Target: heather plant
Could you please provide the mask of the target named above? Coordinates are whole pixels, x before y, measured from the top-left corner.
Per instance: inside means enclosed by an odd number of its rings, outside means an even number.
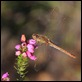
[[[17,44],[15,47],[16,50],[15,55],[17,56],[15,66],[14,67],[19,75],[19,78],[16,79],[19,81],[23,81],[25,77],[25,75],[26,75],[28,71],[26,71],[26,70],[29,65],[28,60],[30,59],[34,61],[38,58],[34,55],[34,51],[37,47],[36,42],[34,39],[30,39],[27,41],[25,36],[26,35],[22,34],[21,39],[21,44]],[[8,72],[2,75],[2,81],[10,81],[10,78],[7,76],[9,76]]]

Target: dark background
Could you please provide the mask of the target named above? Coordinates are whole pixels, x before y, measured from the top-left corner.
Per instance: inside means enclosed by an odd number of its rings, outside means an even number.
[[[13,66],[14,66],[16,60],[15,51],[15,45],[19,43],[20,43],[20,38],[22,34],[25,34],[28,41],[28,39],[30,39],[33,33],[38,33],[44,35],[45,35],[57,45],[73,54],[78,58],[74,59],[59,51],[51,47],[44,45],[40,46],[35,52],[34,54],[37,56],[37,61],[29,61],[29,66],[28,71],[29,71],[26,76],[25,80],[29,80],[28,79],[32,81],[34,80],[35,81],[39,80],[40,81],[80,81],[81,79],[81,2],[79,1],[1,1],[1,75],[7,71],[8,71],[11,79],[11,81],[15,81],[17,76],[16,71]]]

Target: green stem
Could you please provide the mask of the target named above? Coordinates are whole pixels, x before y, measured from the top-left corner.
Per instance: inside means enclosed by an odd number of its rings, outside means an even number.
[[[19,75],[19,79],[17,80],[22,81],[23,81],[27,72],[26,73],[26,69],[28,66],[28,58],[26,57],[24,58],[21,53],[17,58],[16,64],[17,65],[13,67],[17,70],[17,72]]]

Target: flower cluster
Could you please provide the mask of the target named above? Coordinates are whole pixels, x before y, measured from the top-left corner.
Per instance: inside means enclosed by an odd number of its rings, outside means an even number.
[[[16,50],[17,50],[15,54],[17,56],[21,54],[22,54],[23,57],[27,57],[31,59],[32,60],[36,60],[36,56],[32,54],[34,54],[34,49],[37,48],[36,43],[37,42],[33,39],[30,39],[30,40],[26,42],[26,38],[24,34],[22,34],[21,39],[21,41],[22,43],[15,46]]]
[[[10,81],[9,75],[7,71],[6,73],[2,75],[2,81]]]

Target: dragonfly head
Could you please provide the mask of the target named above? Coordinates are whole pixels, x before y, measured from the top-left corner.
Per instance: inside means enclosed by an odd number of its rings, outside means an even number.
[[[34,40],[37,40],[38,36],[39,38],[38,34],[33,34],[32,37]]]

